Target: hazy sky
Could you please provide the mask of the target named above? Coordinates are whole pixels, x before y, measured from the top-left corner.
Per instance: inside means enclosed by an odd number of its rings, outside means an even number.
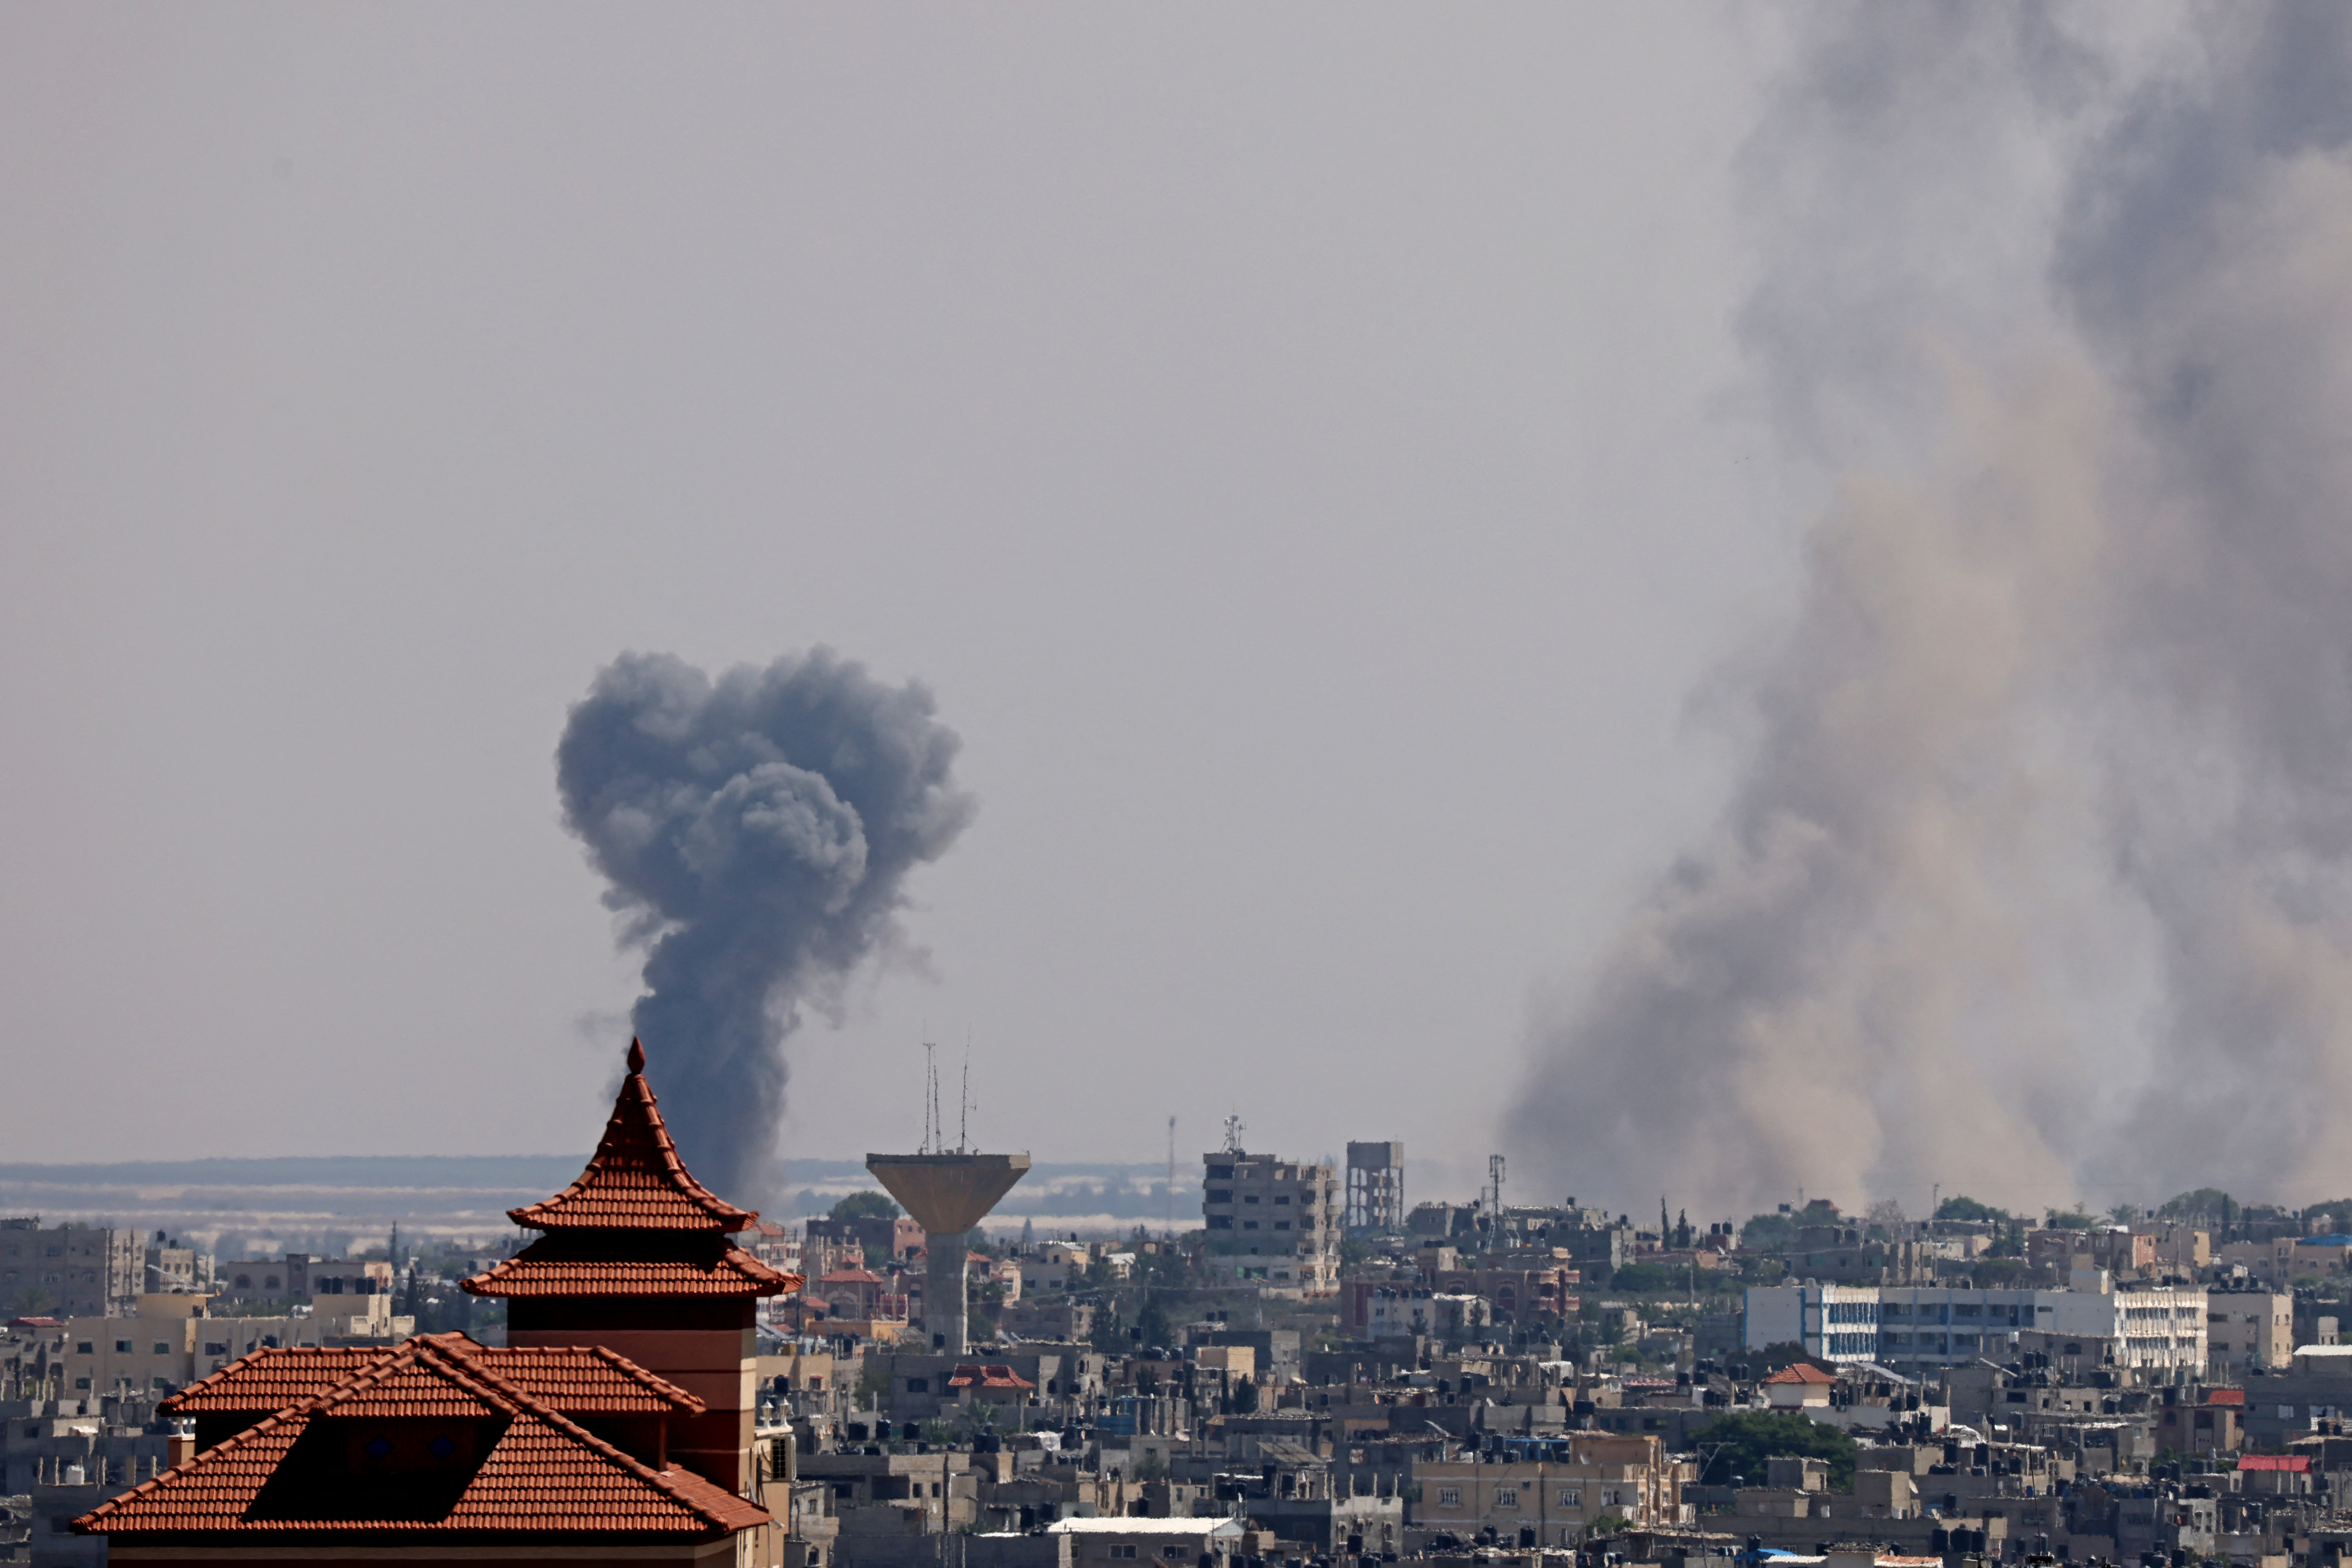
[[[1237,1110],[1251,1146],[1319,1155],[1352,1138],[1403,1138],[1418,1196],[1470,1190],[1523,1068],[1530,1016],[1588,972],[1657,866],[1721,808],[1731,750],[1692,694],[1787,610],[1801,523],[1746,400],[1731,322],[1756,268],[1736,222],[1734,161],[1783,46],[1777,13],[1692,5],[1160,7],[48,6],[0,17],[0,839],[1,1159],[583,1149],[595,1135],[638,984],[556,800],[553,751],[568,709],[625,649],[673,653],[709,669],[823,645],[933,691],[980,811],[950,853],[912,875],[907,929],[930,957],[870,973],[841,1024],[799,1035],[782,1149],[828,1157],[915,1142],[921,1039],[972,1047],[980,1140],[1051,1159],[1158,1159],[1172,1114],[1188,1166]]]

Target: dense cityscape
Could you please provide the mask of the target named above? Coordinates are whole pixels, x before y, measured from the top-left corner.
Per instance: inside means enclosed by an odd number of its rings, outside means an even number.
[[[1735,1221],[1514,1199],[1499,1156],[1488,1188],[1465,1201],[1412,1200],[1402,1142],[1349,1142],[1343,1164],[1290,1161],[1243,1147],[1239,1120],[1201,1161],[1200,1212],[1181,1225],[1057,1234],[982,1221],[1031,1161],[940,1147],[868,1158],[875,1182],[804,1221],[780,1225],[725,1203],[681,1164],[636,1050],[597,1154],[563,1194],[512,1211],[516,1235],[470,1254],[398,1235],[342,1258],[217,1256],[163,1232],[0,1218],[0,1375],[11,1555],[32,1563],[152,1561],[289,1526],[265,1505],[304,1464],[302,1431],[346,1430],[361,1504],[294,1510],[306,1541],[363,1555],[406,1550],[383,1533],[431,1491],[454,1520],[499,1465],[561,1477],[558,1458],[515,1446],[524,1425],[644,1490],[526,1519],[509,1499],[463,1538],[488,1557],[561,1540],[583,1560],[637,1539],[654,1512],[705,1555],[788,1568],[1074,1568],[1144,1560],[1214,1567],[1422,1560],[1674,1563],[1715,1555],[1844,1564],[2032,1561],[2334,1564],[2352,1531],[2336,1507],[2352,1467],[2347,1200],[2289,1211],[2195,1190],[2151,1212],[2011,1214],[1956,1194],[1916,1219],[1883,1201],[1852,1215],[1823,1196]],[[451,1403],[478,1402],[498,1430],[478,1446],[448,1437]]]

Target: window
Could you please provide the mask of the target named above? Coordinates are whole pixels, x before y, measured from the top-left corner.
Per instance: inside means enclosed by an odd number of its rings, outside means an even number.
[[[1230,1189],[1213,1189],[1205,1193],[1207,1203],[1214,1205],[1230,1204],[1233,1200]]]
[[[1517,1489],[1515,1486],[1498,1485],[1496,1489],[1495,1505],[1499,1508],[1517,1508]]]
[[[1461,1507],[1461,1495],[1458,1488],[1439,1488],[1437,1494],[1437,1505],[1441,1507]]]
[[[1279,1231],[1287,1231],[1292,1227],[1289,1221],[1277,1221],[1274,1223],[1273,1228]]]
[[[242,1289],[251,1289],[252,1283],[251,1277],[247,1275],[237,1275],[234,1281],[236,1288]]]
[[[1173,1542],[1161,1544],[1159,1554],[1164,1559],[1180,1560],[1189,1557],[1192,1553],[1184,1543]]]
[[[1277,1205],[1286,1206],[1290,1205],[1292,1200],[1288,1194],[1280,1194],[1276,1197],[1275,1202]]]
[[[151,1378],[151,1385],[153,1390],[159,1392],[167,1390],[170,1386],[168,1380],[163,1376],[158,1375]]]
[[[225,1342],[205,1342],[204,1353],[209,1356],[225,1356],[229,1353],[228,1344]]]
[[[1209,1215],[1207,1219],[1207,1228],[1231,1230],[1234,1226],[1234,1221],[1230,1215]]]
[[[1257,1221],[1244,1221],[1242,1229],[1255,1231],[1260,1228]]]
[[[1244,1194],[1242,1201],[1247,1205],[1255,1205],[1260,1203],[1261,1199],[1257,1194]]]
[[[89,1378],[85,1376],[75,1380],[75,1387],[79,1390],[89,1390],[91,1384]]]
[[[94,1353],[94,1342],[82,1341],[77,1342],[77,1353],[86,1355]]]
[[[1559,1490],[1558,1497],[1558,1506],[1564,1508],[1580,1508],[1580,1488],[1564,1488]]]
[[[907,1381],[907,1391],[910,1394],[922,1394],[928,1392],[928,1377],[909,1377]]]
[[[1136,1559],[1138,1554],[1138,1547],[1131,1543],[1113,1543],[1107,1548],[1107,1556],[1113,1561],[1131,1561]]]
[[[163,1355],[171,1353],[171,1348],[166,1342],[157,1341],[153,1342],[153,1353],[157,1355]]]
[[[1229,1181],[1234,1179],[1234,1167],[1231,1165],[1211,1165],[1208,1169],[1208,1179],[1214,1181]]]

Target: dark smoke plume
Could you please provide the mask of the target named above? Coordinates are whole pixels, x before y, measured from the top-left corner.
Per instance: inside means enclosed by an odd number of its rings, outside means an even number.
[[[1763,270],[1743,323],[1769,416],[1830,495],[1807,542],[1805,586],[1784,637],[1737,674],[1754,747],[1718,832],[1664,877],[1582,994],[1537,1029],[1536,1066],[1510,1124],[1515,1163],[1564,1191],[1612,1191],[1633,1208],[1664,1187],[1717,1205],[1813,1194],[1926,1205],[1931,1182],[2000,1204],[2159,1199],[2192,1184],[2301,1203],[2336,1187],[2331,1110],[2352,1088],[2352,7],[2305,2],[2188,8],[1896,3],[1810,11],[1796,58],[1745,158]]]
[[[556,754],[564,819],[611,885],[605,902],[626,918],[625,940],[647,947],[644,994],[633,1010],[665,1116],[690,1168],[717,1192],[754,1202],[763,1196],[788,1076],[783,1046],[808,1005],[831,1009],[852,970],[894,938],[908,871],[944,854],[971,817],[975,804],[950,778],[958,738],[933,717],[933,700],[921,686],[890,687],[824,648],[759,668],[738,666],[716,680],[670,655],[626,654],[599,675],[588,698],[572,709]]]

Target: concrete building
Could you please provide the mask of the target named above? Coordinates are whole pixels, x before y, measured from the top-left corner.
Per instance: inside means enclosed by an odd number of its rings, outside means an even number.
[[[1203,1212],[1211,1268],[1236,1281],[1254,1281],[1278,1291],[1319,1294],[1334,1291],[1338,1285],[1339,1215],[1338,1177],[1329,1164],[1283,1162],[1276,1157],[1234,1150],[1204,1154]]]
[[[1401,1142],[1363,1142],[1348,1143],[1344,1224],[1349,1232],[1386,1233],[1402,1231],[1406,1218],[1403,1184],[1404,1148]]]
[[[2251,1369],[2280,1369],[2290,1365],[2294,1351],[2294,1298],[2290,1294],[2264,1289],[2217,1289],[2207,1292],[2207,1373],[2221,1380],[2242,1378]]]
[[[305,1302],[317,1296],[359,1296],[391,1293],[394,1285],[393,1264],[386,1260],[321,1258],[301,1252],[288,1252],[281,1259],[256,1258],[232,1260],[216,1265],[218,1296],[236,1304]]]
[[[1412,1477],[1423,1490],[1414,1510],[1414,1523],[1466,1535],[1492,1526],[1502,1542],[1518,1543],[1534,1531],[1533,1544],[1543,1547],[1575,1547],[1594,1521],[1612,1515],[1638,1530],[1688,1523],[1691,1510],[1680,1496],[1691,1467],[1668,1458],[1656,1436],[1580,1433],[1528,1447],[1549,1458],[1478,1458],[1416,1463]]]
[[[1220,1563],[1237,1552],[1244,1531],[1242,1521],[1232,1518],[1066,1518],[1045,1527],[1047,1535],[1069,1538],[1072,1568],[1193,1568],[1205,1561]]]
[[[131,1311],[142,1287],[144,1232],[72,1225],[43,1228],[37,1215],[0,1218],[0,1306],[9,1316],[96,1317]]]
[[[1749,1351],[1794,1342],[1814,1356],[1838,1363],[1870,1361],[1907,1372],[2011,1357],[2020,1334],[2032,1331],[2084,1340],[2113,1340],[2116,1366],[2149,1370],[2179,1368],[2201,1373],[2207,1365],[2208,1293],[2201,1288],[2168,1287],[2135,1290],[1991,1289],[1914,1286],[1842,1286],[1809,1282],[1747,1290],[1742,1342]]]
[[[387,1343],[413,1330],[413,1319],[391,1317],[388,1296],[331,1299],[358,1304],[373,1315],[361,1321],[318,1312],[297,1316],[215,1318],[206,1315],[207,1297],[177,1293],[140,1296],[134,1314],[66,1320],[56,1358],[58,1396],[72,1399],[141,1396],[155,1399],[184,1386],[258,1349],[303,1345]]]

